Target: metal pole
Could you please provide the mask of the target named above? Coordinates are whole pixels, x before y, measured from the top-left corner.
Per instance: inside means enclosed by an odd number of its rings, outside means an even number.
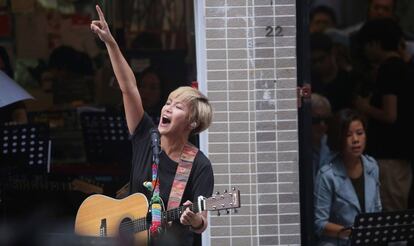
[[[299,103],[298,116],[299,146],[299,167],[300,189],[300,201],[301,223],[301,239],[302,245],[313,245],[314,238],[313,233],[314,214],[313,203],[313,176],[311,134],[311,122],[310,111],[311,107],[309,98],[303,97],[297,99],[302,101]],[[298,87],[302,87],[307,84],[310,85],[309,54],[309,0],[296,0],[297,20],[297,69]]]

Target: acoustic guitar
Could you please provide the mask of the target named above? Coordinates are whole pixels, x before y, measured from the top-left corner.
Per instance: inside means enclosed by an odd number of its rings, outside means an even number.
[[[75,225],[75,233],[82,236],[105,237],[118,237],[124,235],[133,235],[135,241],[144,242],[147,240],[147,230],[150,226],[150,219],[147,218],[148,208],[148,202],[144,194],[136,193],[122,199],[117,199],[97,194],[92,195],[85,199],[79,208],[76,216]],[[188,207],[194,212],[209,211],[216,211],[240,208],[240,191],[233,188],[232,192],[227,192],[207,198],[200,196],[197,201],[188,206],[182,206],[162,212],[161,216],[163,226],[168,222],[178,220],[185,209]]]

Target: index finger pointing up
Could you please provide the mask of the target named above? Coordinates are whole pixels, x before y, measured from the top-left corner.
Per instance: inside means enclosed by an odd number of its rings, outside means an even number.
[[[105,19],[104,15],[101,9],[98,5],[96,5],[96,9],[98,13],[100,21],[103,21],[104,23]]]

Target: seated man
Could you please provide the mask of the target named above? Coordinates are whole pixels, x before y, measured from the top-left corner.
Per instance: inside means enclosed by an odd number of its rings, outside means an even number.
[[[314,92],[311,96],[311,104],[312,126],[312,143],[313,163],[314,179],[318,171],[322,165],[329,161],[330,151],[327,145],[327,138],[326,134],[328,125],[328,120],[331,115],[331,107],[329,102],[325,97],[320,95]]]

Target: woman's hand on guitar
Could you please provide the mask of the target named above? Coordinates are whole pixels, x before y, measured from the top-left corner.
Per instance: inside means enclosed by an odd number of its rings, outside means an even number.
[[[197,229],[201,229],[203,227],[204,221],[202,217],[203,215],[200,213],[195,213],[192,211],[187,207],[181,216],[180,219],[181,224],[186,225],[188,225],[197,230]],[[182,205],[186,206],[187,205],[191,205],[192,203],[191,201],[187,201]]]

